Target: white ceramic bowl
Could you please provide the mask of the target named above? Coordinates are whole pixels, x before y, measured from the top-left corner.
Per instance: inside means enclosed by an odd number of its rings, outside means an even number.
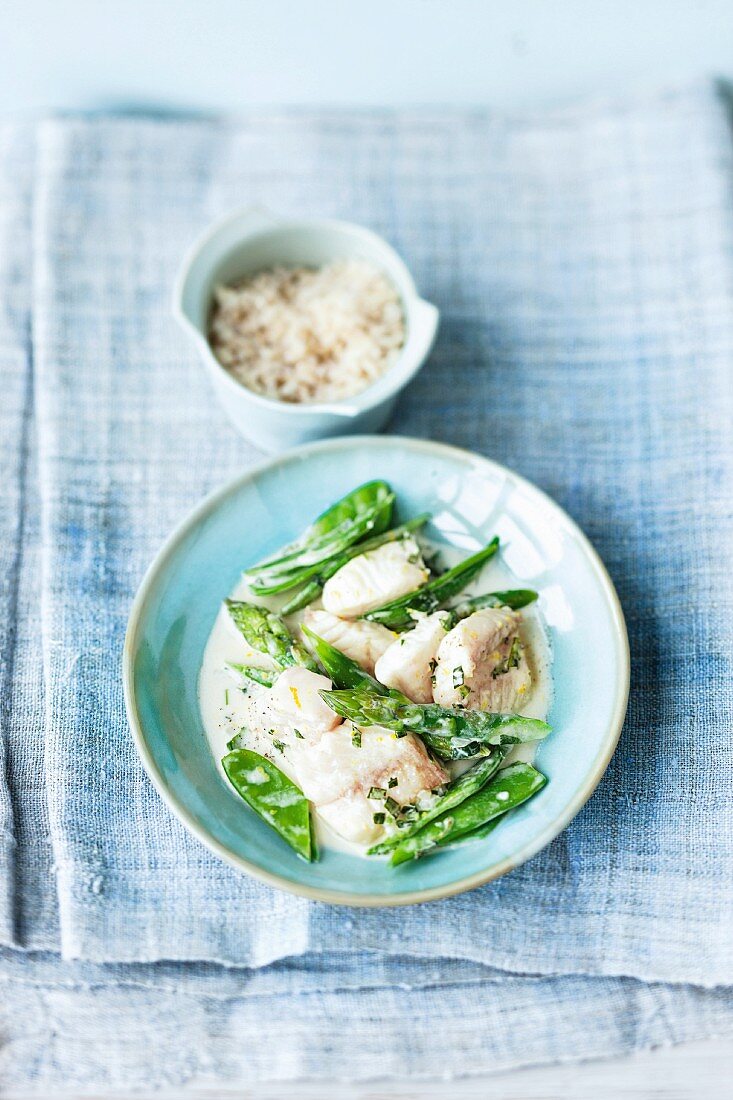
[[[382,430],[391,414],[398,394],[420,369],[433,345],[439,316],[437,308],[419,297],[411,275],[395,251],[375,233],[350,223],[328,220],[285,220],[257,206],[232,214],[213,226],[197,241],[185,259],[176,282],[173,306],[176,318],[193,341],[210,376],[219,404],[239,431],[260,448],[272,452],[325,437]],[[206,337],[214,285],[232,282],[277,264],[318,267],[341,257],[367,260],[385,273],[399,291],[406,320],[406,341],[397,361],[378,381],[356,395],[342,401],[298,405],[281,402],[259,395],[235,380],[216,359]]]

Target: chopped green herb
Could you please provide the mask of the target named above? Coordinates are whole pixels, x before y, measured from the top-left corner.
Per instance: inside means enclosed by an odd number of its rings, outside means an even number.
[[[295,727],[293,731],[295,736],[298,739],[304,739],[304,737],[302,733],[296,728]]]
[[[376,824],[383,824],[386,816],[384,812],[373,813],[373,822]]]
[[[509,652],[505,658],[498,662],[492,671],[492,678],[495,678],[506,673],[512,669],[519,666],[521,660],[523,648],[518,635],[513,638]]]
[[[394,776],[389,779],[388,784],[388,788],[393,788],[397,786],[398,785],[398,781],[397,777],[394,777]]]
[[[385,807],[393,816],[397,816],[401,814],[401,808],[399,803],[393,798],[388,795],[385,799]]]
[[[453,687],[458,687],[464,685],[464,672],[463,667],[459,666],[453,669],[452,679]]]
[[[467,698],[470,694],[470,690],[469,686],[465,684],[461,684],[458,689],[458,693],[461,699]]]
[[[386,790],[383,788],[372,786],[369,790],[367,797],[372,799],[383,800],[386,798]]]
[[[285,749],[285,745],[282,741],[278,740],[273,740],[273,745],[275,749],[284,754]]]
[[[225,691],[225,705],[228,706],[229,704],[229,691],[228,687]]]
[[[434,657],[429,662],[429,669],[431,673],[434,673],[437,667],[437,661]]]
[[[227,748],[230,752],[234,750],[243,747],[242,742],[245,730],[241,729],[236,735],[227,742]]]
[[[362,735],[360,730],[356,729],[352,733],[351,741],[354,747],[361,748],[362,744]]]

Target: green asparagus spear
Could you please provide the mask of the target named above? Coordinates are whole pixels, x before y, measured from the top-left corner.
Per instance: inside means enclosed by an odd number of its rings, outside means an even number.
[[[273,763],[266,758],[251,750],[240,748],[228,753],[222,760],[223,767],[234,788],[254,811],[276,831],[305,860],[310,861],[314,858],[309,803],[299,788]]]
[[[480,760],[448,787],[444,794],[436,798],[432,806],[421,813],[417,819],[404,827],[396,834],[369,849],[368,854],[384,854],[399,846],[406,838],[415,834],[431,821],[460,804],[483,787],[498,769],[506,754],[505,750],[500,748],[494,750],[491,755]]]
[[[407,536],[411,532],[423,526],[431,518],[427,512],[405,523],[354,545],[320,565],[317,572],[282,608],[282,613],[285,617],[306,606],[319,596],[325,582],[347,563],[351,559]]]
[[[444,708],[436,704],[417,704],[396,695],[382,695],[358,687],[354,690],[321,691],[320,695],[336,713],[358,725],[380,725],[401,735],[414,731],[440,757],[447,760],[460,759],[480,754],[486,755],[492,746],[542,739],[550,732],[550,727],[542,721],[512,714],[498,714],[458,708]]]
[[[304,647],[294,639],[281,617],[262,607],[242,601],[227,599],[225,603],[233,621],[252,648],[268,655],[282,668],[291,665],[300,665],[313,671],[319,671],[318,665]]]
[[[456,807],[440,815],[413,835],[406,838],[394,849],[390,863],[395,866],[418,857],[439,845],[445,845],[473,831],[521,804],[540,790],[547,782],[546,777],[531,765],[523,763],[517,763],[502,770],[485,786]]]
[[[469,598],[448,609],[451,619],[451,626],[481,609],[505,606],[517,611],[538,599],[538,593],[533,590],[517,589],[488,593]]]
[[[359,487],[334,504],[324,513],[293,543],[279,551],[273,556],[247,569],[245,574],[251,578],[250,586],[256,594],[266,595],[284,591],[306,581],[326,562],[366,536],[380,534],[388,528],[391,520],[395,495],[387,483],[382,481],[373,481]]]
[[[272,687],[277,677],[278,672],[274,670],[268,670],[236,663],[227,662],[229,668],[250,680],[266,687]]]
[[[430,613],[439,608],[465,588],[480,571],[486,562],[495,555],[499,547],[499,538],[494,538],[487,546],[458,565],[414,591],[381,607],[366,613],[363,617],[369,620],[380,623],[393,630],[406,630],[414,626],[414,620],[410,614],[411,611]]]
[[[389,694],[389,689],[385,687],[364,670],[354,661],[320,637],[304,624],[301,629],[311,643],[316,656],[327,675],[338,689],[366,689],[378,695]]]

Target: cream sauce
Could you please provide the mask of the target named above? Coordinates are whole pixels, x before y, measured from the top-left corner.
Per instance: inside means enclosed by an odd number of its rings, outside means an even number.
[[[213,626],[205,651],[198,684],[199,703],[205,732],[213,754],[224,776],[221,760],[227,752],[227,743],[246,726],[254,735],[248,742],[254,750],[267,755],[287,774],[297,782],[294,770],[286,755],[272,750],[269,735],[257,718],[269,690],[253,683],[242,685],[241,677],[227,668],[229,662],[249,665],[265,669],[274,667],[269,658],[252,650],[232,622],[223,604]],[[552,703],[551,652],[546,629],[536,603],[522,610],[521,636],[532,675],[532,685],[520,711],[524,716],[546,720]],[[461,598],[488,591],[508,589],[521,586],[502,562],[495,559],[488,563],[477,579],[461,594]],[[316,813],[317,836],[320,845],[364,856],[368,846],[351,843],[340,836]],[[442,566],[449,568],[463,560],[469,552],[431,543],[424,539],[419,540],[426,554],[440,552]],[[277,609],[285,601],[277,598],[264,599],[253,596],[245,580],[241,580],[230,594],[231,598],[244,600]],[[519,760],[533,762],[537,745],[531,742],[516,746],[507,758],[506,764]],[[472,761],[461,761],[447,766],[454,776],[469,768]],[[297,624],[303,616],[299,613],[291,619],[291,625]],[[319,600],[310,606],[321,607]]]

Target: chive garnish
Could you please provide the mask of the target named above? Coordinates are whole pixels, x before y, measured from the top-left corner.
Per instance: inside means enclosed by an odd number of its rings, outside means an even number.
[[[373,813],[373,822],[376,824],[383,824],[385,820],[385,813],[381,812]]]
[[[383,788],[372,786],[369,790],[368,794],[368,798],[372,799],[383,800],[387,797],[386,790]]]
[[[503,659],[497,663],[492,672],[492,678],[495,678],[506,673],[520,664],[522,655],[522,644],[518,635],[513,638],[508,655]]]
[[[354,747],[361,748],[362,744],[362,736],[360,730],[354,730],[352,733],[352,744]]]
[[[393,788],[397,786],[398,785],[398,781],[397,777],[391,777],[388,782],[388,788]]]

